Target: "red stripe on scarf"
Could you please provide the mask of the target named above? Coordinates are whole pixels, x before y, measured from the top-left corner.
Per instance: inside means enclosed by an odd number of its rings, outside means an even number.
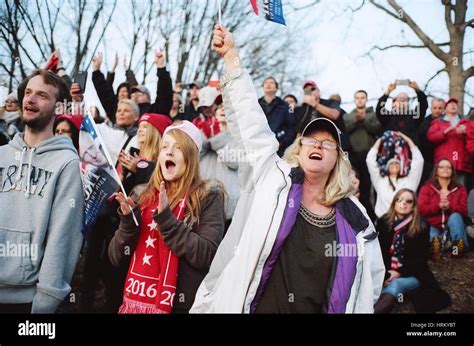
[[[124,289],[123,302],[119,310],[119,314],[144,314],[171,313],[173,308],[173,303],[176,290],[179,258],[171,252],[164,242],[158,230],[158,226],[152,216],[158,205],[158,192],[156,195],[156,203],[147,206],[141,209],[142,215],[142,222],[140,226],[140,233],[138,243],[132,258],[126,280]],[[185,199],[182,199],[178,204],[173,213],[179,221],[183,221],[185,205]],[[147,205],[146,201],[142,204]]]
[[[404,229],[412,220],[412,215],[410,215],[404,220],[394,228],[394,234],[392,239],[392,243],[389,251],[392,256],[391,259],[391,270],[397,271],[403,265],[398,257],[394,255],[395,249],[395,245],[394,245],[400,231]]]

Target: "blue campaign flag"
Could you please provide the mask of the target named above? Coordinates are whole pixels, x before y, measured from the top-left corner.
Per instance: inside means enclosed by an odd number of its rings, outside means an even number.
[[[284,25],[286,25],[283,13],[283,8],[281,0],[250,0],[253,9],[256,14],[263,17],[268,20]]]
[[[85,198],[85,213],[84,224],[82,232],[84,235],[88,233],[95,223],[100,212],[106,203],[108,203],[108,199],[114,194],[119,186],[113,177],[103,168],[95,166],[91,164],[84,164],[81,168]]]
[[[117,191],[119,184],[115,177],[114,167],[109,163],[100,143],[99,136],[100,136],[89,117],[84,117],[80,130],[79,139],[79,144],[81,163],[81,168],[85,199],[85,221],[82,232],[85,234],[90,230],[95,223],[100,212],[111,196]]]

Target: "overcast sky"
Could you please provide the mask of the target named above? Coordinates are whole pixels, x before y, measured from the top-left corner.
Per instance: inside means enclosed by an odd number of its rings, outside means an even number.
[[[373,60],[364,55],[375,45],[384,46],[392,44],[420,44],[419,40],[407,26],[368,4],[354,14],[347,7],[357,7],[362,1],[350,0],[323,0],[309,12],[305,12],[308,29],[300,34],[307,43],[303,52],[288,52],[290,60],[297,57],[301,68],[300,80],[313,79],[318,83],[324,98],[333,93],[339,93],[342,97],[344,108],[349,112],[353,107],[352,100],[354,91],[365,88],[369,95],[369,105],[374,105],[389,83],[397,79],[413,79],[423,88],[427,80],[443,66],[427,49],[393,49],[383,52],[373,51]],[[399,0],[399,3],[405,10],[435,42],[446,42],[449,38],[444,19],[444,10],[439,0]],[[110,64],[115,50],[126,51],[120,47],[123,38],[114,27],[107,34],[107,48],[114,51],[103,57],[105,61],[102,70]],[[302,19],[302,13],[293,13],[287,3],[302,6],[310,0],[283,0],[287,27],[296,26]],[[448,96],[448,79],[446,74],[442,74],[431,82],[429,90],[433,94],[444,98]],[[90,76],[93,70],[89,69],[89,78],[85,102],[99,104]],[[466,51],[474,50],[474,29],[468,28],[464,43]],[[301,100],[303,96],[301,85],[287,86],[282,90],[286,93],[293,93]],[[122,16],[125,23],[128,13],[125,1],[120,1],[115,16]],[[274,27],[275,40],[288,28],[268,21],[267,25]],[[116,87],[123,80],[124,72],[121,60],[115,78]],[[156,89],[156,77],[151,74],[152,78],[147,79],[147,86],[153,95]],[[470,1],[467,18],[474,18],[474,1]],[[474,105],[474,100],[466,96],[466,112]],[[465,66],[473,65],[474,53],[465,58]],[[472,77],[465,88],[474,91],[474,79]],[[414,96],[414,92],[406,87],[400,87],[398,91],[408,91],[410,96]],[[251,6],[248,0],[239,0],[246,6]],[[169,65],[172,70],[175,65],[172,61]],[[260,96],[261,86],[256,84]],[[4,98],[6,94],[4,90],[0,96]],[[256,16],[254,20],[264,20]]]
[[[401,49],[395,48],[382,52],[377,51],[373,53],[374,61],[364,55],[375,45],[384,46],[392,44],[421,44],[415,34],[404,24],[390,17],[370,4],[365,5],[360,11],[354,13],[351,21],[351,11],[343,11],[349,6],[356,7],[361,1],[337,1],[322,1],[317,7],[318,18],[322,20],[311,32],[312,39],[309,43],[311,57],[316,70],[312,78],[318,83],[323,95],[328,96],[332,93],[340,93],[344,103],[352,101],[353,93],[358,89],[365,89],[369,94],[369,99],[377,99],[385,90],[389,83],[397,79],[408,79],[417,81],[421,88],[444,65],[426,49]],[[435,42],[445,42],[450,39],[444,21],[444,9],[439,0],[426,0],[408,1],[398,1],[405,10]],[[441,97],[446,97],[448,92],[448,81],[447,74],[442,74],[430,83],[430,92]],[[465,51],[472,50],[474,46],[474,29],[468,29],[465,41]],[[474,18],[474,0],[468,11],[467,18]],[[473,65],[474,55],[470,54],[469,58],[465,59],[465,66]],[[470,78],[466,89],[474,90],[474,78]],[[400,91],[409,91],[410,96],[416,96],[411,88],[399,87]],[[470,106],[474,106],[473,98],[467,98]],[[297,18],[289,18],[289,25]],[[345,105],[348,110],[353,106]],[[376,101],[371,102],[374,106]]]

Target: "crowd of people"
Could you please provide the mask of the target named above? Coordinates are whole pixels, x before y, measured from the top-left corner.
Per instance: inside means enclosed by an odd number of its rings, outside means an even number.
[[[113,89],[118,56],[106,77],[101,70],[103,57],[97,52],[92,61],[92,83],[106,115],[102,117],[97,108],[84,106],[84,90],[65,73],[58,50],[49,59],[59,61],[57,68],[36,70],[7,98],[0,114],[0,244],[11,253],[0,257],[0,312],[41,313],[70,312],[68,296],[79,259],[83,267],[73,292],[79,293],[78,307],[73,311],[119,313],[196,313],[213,312],[258,313],[389,313],[398,302],[412,301],[417,312],[436,312],[448,306],[452,300],[429,269],[428,261],[438,261],[443,255],[462,261],[474,236],[474,118],[459,114],[459,100],[434,98],[428,113],[428,98],[415,81],[408,82],[416,97],[397,91],[398,82],[391,83],[374,108],[368,106],[368,94],[364,89],[354,92],[355,109],[347,113],[341,107],[341,97],[336,93],[325,100],[316,82],[309,80],[302,83],[302,104],[294,94],[278,97],[279,82],[271,76],[263,80],[261,98],[241,61],[231,33],[218,24],[213,31],[212,48],[223,59],[227,74],[220,82],[173,84],[162,51],[153,55],[158,79],[156,95],[138,83],[132,70],[126,70],[126,80]],[[87,111],[92,115],[126,193],[119,190],[102,207],[92,228],[83,235],[85,192],[83,187],[84,161],[100,167],[109,165],[93,143],[80,140],[81,125]],[[105,301],[99,309],[95,306],[99,281],[105,286]],[[29,251],[12,253],[15,246]]]

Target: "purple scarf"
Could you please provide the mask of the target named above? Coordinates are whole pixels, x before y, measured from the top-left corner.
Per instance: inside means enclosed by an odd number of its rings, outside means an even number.
[[[285,240],[292,230],[295,223],[302,196],[302,184],[292,184],[288,197],[287,203],[279,229],[271,252],[264,265],[260,282],[250,309],[250,313],[254,313],[265,287]],[[337,258],[337,265],[336,272],[332,286],[331,294],[328,305],[328,313],[344,313],[347,302],[349,298],[356,271],[357,256],[341,256]],[[337,208],[336,205],[336,225],[338,244],[347,245],[351,248],[357,246],[356,237],[356,233]]]

